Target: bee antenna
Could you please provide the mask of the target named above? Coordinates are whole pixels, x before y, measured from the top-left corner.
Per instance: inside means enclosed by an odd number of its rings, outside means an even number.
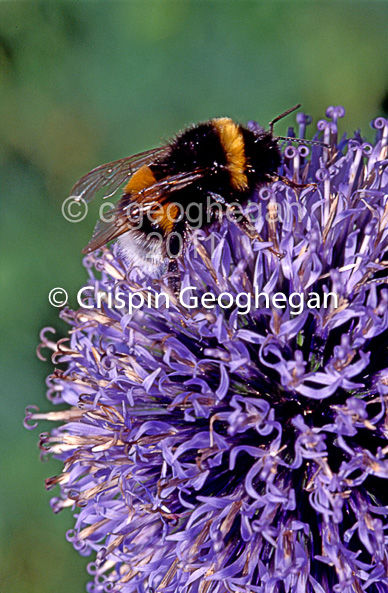
[[[330,145],[326,143],[318,141],[308,140],[298,138],[290,137],[276,136],[276,139],[284,140],[293,142],[301,144],[309,144],[322,146],[330,149]]]
[[[273,132],[273,128],[274,124],[285,117],[289,114],[298,109],[301,107],[301,104],[298,104],[279,115],[273,120],[269,123],[269,128],[272,135]]]

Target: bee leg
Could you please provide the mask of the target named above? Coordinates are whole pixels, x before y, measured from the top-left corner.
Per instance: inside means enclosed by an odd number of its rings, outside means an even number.
[[[209,192],[209,197],[213,199],[217,204],[220,204],[220,208],[213,212],[212,213],[215,217],[215,218],[218,222],[222,222],[224,214],[225,214],[226,208],[227,205],[225,200],[221,195],[211,192]]]
[[[258,232],[255,227],[245,215],[240,210],[237,214],[238,218],[236,216],[235,208],[226,206],[235,225],[247,235],[247,236],[253,240],[256,239],[261,242],[265,242],[265,241]],[[282,253],[278,250],[268,246],[268,250],[276,256],[280,260],[285,256],[285,252]]]
[[[181,280],[178,263],[176,258],[174,258],[169,260],[168,264],[167,275],[168,281],[168,285],[171,290],[176,296],[179,295],[180,290],[181,286]]]
[[[253,240],[256,239],[261,242],[265,242],[254,226],[244,214],[240,208],[236,213],[236,206],[232,206],[227,203],[223,197],[218,194],[210,193],[211,198],[218,203],[222,204],[228,213],[230,218],[238,228],[244,232],[247,236]],[[275,249],[269,246],[268,250],[276,256],[280,260],[285,256],[285,252],[281,253]]]
[[[245,216],[246,215],[241,215],[241,219],[239,220],[236,219],[234,213],[232,213],[233,221],[239,229],[243,231],[248,237],[252,239],[256,239],[261,242],[265,242],[265,241],[258,232],[254,226]],[[284,251],[283,253],[271,247],[268,247],[268,250],[276,256],[280,261],[285,255]]]
[[[312,182],[313,183],[303,183],[301,184],[297,183],[290,179],[284,176],[277,174],[276,175],[272,175],[271,178],[274,181],[281,181],[286,185],[292,188],[293,189],[304,189],[308,187],[317,188],[317,184]]]

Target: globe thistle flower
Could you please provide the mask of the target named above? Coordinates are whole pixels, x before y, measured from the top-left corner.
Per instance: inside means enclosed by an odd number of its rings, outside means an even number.
[[[318,122],[318,134],[330,147],[285,146],[281,175],[285,178],[259,190],[256,205],[265,214],[255,220],[258,232],[286,255],[280,261],[266,248],[270,243],[251,240],[227,219],[213,229],[215,250],[206,239],[199,250],[191,243],[182,260],[182,287],[195,287],[201,293],[298,293],[306,297],[299,312],[288,301],[281,309],[269,303],[241,314],[242,306],[187,309],[173,297],[170,306],[146,306],[134,311],[105,304],[100,308],[86,304],[77,311],[64,309],[60,316],[70,324],[69,338],[53,342],[45,329],[41,346],[53,350],[53,362],[60,365],[48,379],[50,403],[67,405],[64,410],[41,413],[33,405],[26,410],[26,425],[33,428],[43,418],[60,424],[40,438],[41,450],[64,462],[61,474],[46,481],[47,490],[59,484],[61,494],[50,502],[55,513],[69,506],[75,511],[75,526],[66,536],[82,555],[96,554],[88,569],[92,577],[87,592],[157,593],[329,593],[383,593],[388,590],[387,521],[388,272],[387,138],[388,121],[375,119],[376,141],[369,145],[357,131],[352,140],[338,139],[337,120],[345,114],[341,107],[330,107],[324,120]],[[162,279],[151,287],[139,269],[126,269],[116,245],[84,258],[91,291],[110,293],[118,288],[127,296],[136,291],[156,296],[164,286]],[[303,137],[310,119],[299,114],[299,137]],[[312,292],[321,298],[314,308],[305,303]],[[323,306],[324,295],[337,294],[338,302]]]

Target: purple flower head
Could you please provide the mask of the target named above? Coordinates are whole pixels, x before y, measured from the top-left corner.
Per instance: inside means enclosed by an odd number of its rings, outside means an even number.
[[[186,297],[226,293],[239,300],[229,307],[222,301],[189,309],[171,295],[169,306],[155,301],[165,286],[161,278],[152,285],[139,269],[125,269],[116,245],[85,258],[90,290],[109,294],[119,289],[128,300],[139,290],[148,305],[138,309],[114,306],[105,299],[100,308],[87,303],[76,312],[65,308],[60,315],[70,324],[69,338],[55,343],[44,330],[41,344],[53,350],[53,362],[60,365],[48,379],[50,401],[67,407],[44,414],[30,406],[25,421],[33,427],[40,418],[59,422],[51,432],[41,435],[41,450],[63,461],[63,473],[46,481],[47,489],[59,484],[61,494],[51,501],[55,513],[68,506],[75,510],[75,526],[66,536],[83,556],[94,553],[95,560],[89,564],[89,593],[255,593],[383,593],[388,590],[387,519],[388,278],[387,121],[379,117],[372,123],[377,133],[375,144],[366,143],[357,132],[352,140],[337,138],[337,120],[345,114],[342,108],[329,107],[326,120],[318,121],[319,137],[331,147],[285,146],[281,175],[304,187],[296,188],[279,181],[259,190],[255,200],[246,207],[264,241],[252,240],[225,218],[202,243],[200,251],[191,242],[181,262],[182,284]],[[301,136],[311,120],[299,114]],[[270,243],[285,256],[280,261],[268,247]],[[273,296],[281,293],[286,297],[275,302]]]

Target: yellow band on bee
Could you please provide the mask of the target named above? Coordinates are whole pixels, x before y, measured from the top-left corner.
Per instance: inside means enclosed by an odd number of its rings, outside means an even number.
[[[246,163],[244,139],[239,126],[229,118],[217,118],[211,120],[219,135],[221,144],[226,156],[228,170],[229,170],[232,186],[237,190],[243,190],[247,188],[248,182],[245,171]]]

